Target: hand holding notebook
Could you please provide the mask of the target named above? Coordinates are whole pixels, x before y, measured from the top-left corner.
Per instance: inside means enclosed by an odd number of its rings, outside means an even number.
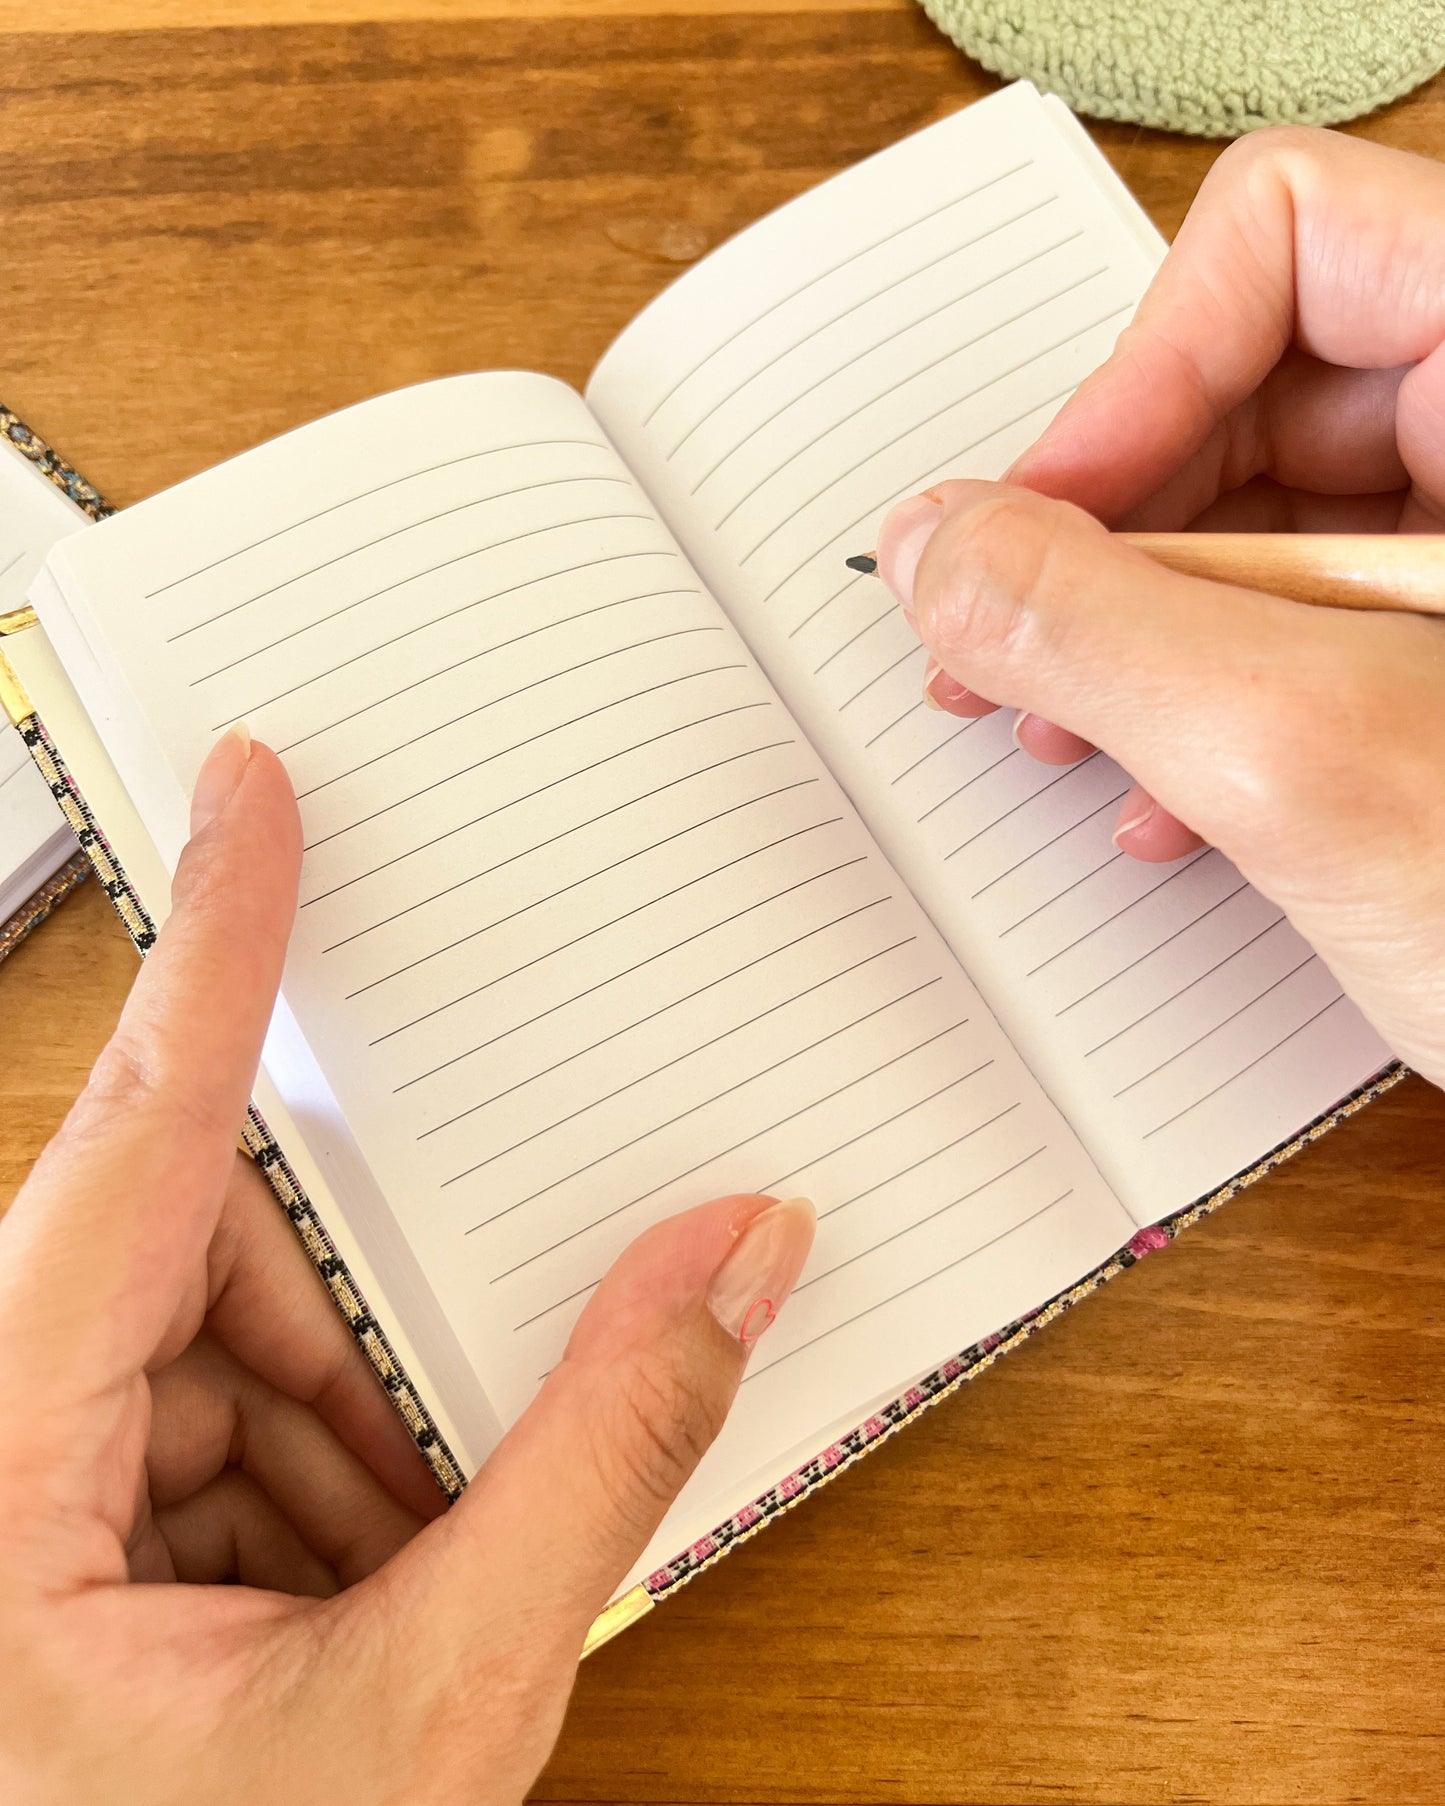
[[[810,1211],[757,1198],[721,1200],[661,1226],[626,1254],[574,1334],[569,1361],[490,1459],[485,1480],[450,1512],[257,1173],[234,1150],[293,920],[301,834],[288,782],[275,756],[228,735],[201,772],[194,836],[177,870],[172,915],[79,1104],[14,1204],[0,1235],[0,1297],[7,1329],[7,1383],[0,1411],[0,1620],[13,1663],[0,1702],[0,1775],[7,1797],[160,1801],[334,1799],[340,1750],[352,1801],[454,1799],[463,1774],[469,1799],[519,1799],[551,1748],[584,1637],[729,1406],[769,1298],[782,1302],[811,1240]]]
[[[1215,851],[1146,869],[1110,845],[1106,822],[1130,780],[1101,755],[1054,773],[1031,762],[996,721],[958,723],[921,708],[922,650],[877,584],[838,567],[891,502],[948,473],[995,474],[1108,350],[1158,263],[1159,242],[1070,117],[1021,87],[951,119],[794,203],[701,263],[622,335],[581,397],[540,376],[465,376],[364,404],[210,471],[56,548],[34,593],[45,627],[6,643],[35,707],[21,718],[43,768],[64,788],[66,764],[120,862],[115,891],[145,945],[185,835],[186,793],[216,733],[241,716],[281,753],[300,796],[306,843],[299,922],[259,1083],[250,1134],[318,1265],[448,1488],[479,1466],[555,1365],[586,1297],[637,1230],[709,1192],[808,1193],[822,1204],[817,1245],[788,1311],[750,1368],[734,1414],[634,1575],[661,1594],[946,1390],[999,1343],[1128,1260],[1117,1251],[1237,1188],[1387,1067],[1390,1053],[1280,912]]]
[[[146,1786],[158,1772],[176,1777],[190,1797],[223,1765],[229,1780],[271,1796],[283,1774],[286,1786],[307,1787],[316,1763],[334,1761],[335,1737],[345,1737],[352,1798],[372,1798],[365,1790],[395,1792],[417,1774],[448,1783],[464,1775],[503,1793],[521,1794],[554,1730],[587,1614],[629,1562],[626,1534],[610,1536],[606,1499],[573,1490],[578,1447],[588,1448],[588,1437],[573,1436],[567,1442],[567,1462],[555,1495],[538,1486],[536,1469],[508,1477],[506,1453],[525,1441],[536,1416],[522,1418],[521,1431],[501,1447],[501,1464],[445,1524],[433,1527],[401,1554],[388,1578],[396,1582],[384,1591],[363,1584],[329,1608],[328,1623],[342,1623],[351,1658],[358,1648],[375,1652],[375,1666],[349,1659],[340,1671],[315,1636],[308,1633],[303,1659],[293,1664],[275,1659],[289,1650],[277,1630],[275,1599],[264,1601],[267,1680],[279,1674],[282,1684],[273,1691],[245,1665],[245,1633],[222,1653],[237,1658],[248,1686],[219,1696],[205,1692],[213,1677],[210,1669],[198,1674],[193,1651],[178,1670],[169,1640],[160,1658],[139,1661],[147,1646],[132,1640],[118,1654],[83,1634],[47,1665],[51,1669],[86,1678],[75,1690],[75,1721],[46,1739],[47,1761],[85,1763],[87,1779],[99,1772],[115,1777],[117,1762],[145,1760],[146,1749],[129,1736],[121,1752],[95,1741],[98,1727],[114,1726],[116,1720],[96,1711],[96,1701],[113,1698],[122,1664],[128,1700],[135,1699],[137,1683],[154,1680],[158,1663],[164,1686],[158,1721],[163,1742],[146,1770]],[[143,1313],[152,1310],[150,1324],[171,1322],[165,1313],[166,1285],[185,1271],[183,1243],[188,1239],[194,1257],[204,1228],[205,1210],[197,1211],[193,1188],[176,1180],[194,1179],[199,1169],[176,1164],[175,1149],[197,1145],[187,1141],[184,1122],[178,1136],[167,1119],[157,1118],[152,1133],[112,1114],[111,1127],[123,1137],[123,1146],[82,1145],[76,1158],[52,1160],[37,1176],[38,1197],[13,1223],[30,1226],[29,1237],[60,1229],[68,1232],[57,1239],[70,1264],[48,1291],[36,1291],[29,1261],[9,1275],[11,1343],[19,1358],[18,1385],[11,1384],[8,1410],[0,1410],[0,1486],[8,1480],[16,1490],[0,1513],[0,1527],[50,1533],[72,1520],[68,1510],[54,1511],[50,1503],[68,1504],[65,1487],[75,1479],[74,1450],[84,1447],[96,1424],[93,1415],[72,1421],[75,1412],[93,1413],[95,1408],[94,1328],[104,1327],[101,1345],[124,1343],[127,1359],[138,1367],[151,1351]],[[1164,799],[1193,820],[1206,821],[1196,808],[1216,806],[1217,799],[1196,781],[1202,756],[1238,750],[1221,739],[1219,715],[1228,713],[1230,697],[1224,688],[1197,694],[1201,677],[1222,684],[1226,675],[1224,661],[1206,656],[1212,648],[1187,643],[1187,658],[1176,644],[1171,666],[1164,645],[1153,645],[1122,610],[1102,607],[1087,586],[1088,568],[1070,567],[1076,591],[1065,598],[1046,588],[1033,598],[1045,623],[1061,616],[1060,603],[1084,597],[1086,632],[1072,640],[1027,638],[1039,621],[1026,622],[1023,649],[1036,655],[1009,663],[1010,648],[984,638],[938,638],[938,648],[994,696],[1037,706],[1124,751]],[[215,1116],[202,1164],[224,1176],[227,1120],[240,1112],[248,1068],[254,1064],[269,985],[275,984],[284,909],[275,908],[284,884],[274,884],[277,858],[284,857],[280,809],[267,820],[252,819],[234,824],[248,846],[270,850],[259,859],[230,852],[231,871],[211,875],[220,880],[212,909],[193,921],[195,866],[182,870],[176,884],[174,930],[138,993],[139,1028],[164,1033],[163,1013],[152,1006],[164,985],[172,946],[196,963],[184,988],[202,1013],[191,1026],[184,1047],[170,1051],[176,1086],[183,1092],[200,1080],[201,1090],[188,1092],[203,1118]],[[244,1299],[232,1327],[249,1336],[254,1358],[275,1360],[278,1350],[266,1346],[269,1335],[293,1328],[320,1297],[298,1285],[286,1293],[286,1308],[277,1314],[277,1276],[292,1251],[284,1241],[273,1245],[263,1303],[254,1308]],[[350,1390],[351,1428],[374,1465],[381,1463],[395,1480],[394,1490],[412,1499],[418,1517],[432,1509],[424,1489],[411,1489],[404,1450],[398,1451],[388,1419],[376,1417],[375,1401],[362,1386]],[[1295,796],[1301,826],[1322,826],[1328,842],[1331,836],[1337,870],[1341,869],[1339,834],[1345,830],[1366,840],[1370,814],[1348,809],[1349,761],[1336,759],[1327,781],[1347,793],[1338,800],[1320,785],[1309,796]],[[1140,1195],[1138,1184],[1130,1184],[1131,1149],[1124,1131],[1107,1134],[1110,1126],[1087,1090],[1070,1093],[1072,1107],[1093,1141],[1105,1150],[1120,1181],[1114,1196]],[[131,624],[123,613],[108,614],[98,593],[87,619],[85,637],[70,647],[72,670],[80,676],[89,656],[120,662],[109,640],[123,639]],[[221,1741],[198,1752],[171,1734],[163,1712],[180,1702],[184,1709],[199,1701],[214,1707],[218,1697],[225,1709],[208,1714],[226,1728]],[[619,1295],[613,1282],[604,1283],[583,1321],[580,1343],[573,1347],[584,1363],[599,1351],[607,1356],[598,1383],[619,1370],[619,1350],[588,1347],[588,1338],[616,1320]],[[107,793],[107,766],[86,734],[82,713],[65,720],[66,743],[92,775],[94,796],[106,796],[117,821],[125,821],[124,792]],[[87,581],[96,586],[101,579],[138,588],[146,560],[163,555],[164,547],[148,544],[143,532],[118,548],[116,567],[101,559]],[[238,1018],[245,1024],[244,1045],[213,1089],[206,1089],[205,1073],[191,1070],[197,1049],[214,1054],[217,1023]],[[1401,1019],[1402,1038],[1412,1045],[1437,1045],[1445,1010],[1437,997],[1416,986],[1412,1011]],[[1427,811],[1418,820],[1390,821],[1388,841],[1412,854],[1399,866],[1402,880],[1431,862]],[[690,1247],[667,1244],[665,1228],[653,1232],[652,1255],[662,1257],[649,1286],[636,1283],[643,1275],[634,1266],[628,1296],[646,1296],[681,1269],[686,1273]],[[139,777],[145,770],[144,740],[131,746],[125,724],[107,712],[107,690],[95,687],[92,717],[105,726],[118,757]],[[0,1544],[0,1566],[8,1579],[0,1597],[13,1607],[33,1580],[35,1542],[23,1542],[23,1560]],[[481,1734],[475,1708],[493,1706],[493,1687],[500,1677],[512,1698],[521,1690],[541,1704],[519,1737],[504,1710],[486,1710]],[[526,1635],[518,1636],[515,1625],[478,1617],[477,1599],[483,1583],[510,1586]],[[1438,959],[1429,954],[1422,968],[1408,937],[1390,951],[1401,997],[1421,971],[1439,971]],[[21,661],[38,689],[43,683],[57,705],[66,697],[46,652],[33,645]],[[1364,977],[1370,977],[1371,924],[1353,935],[1341,934],[1339,964],[1346,967],[1354,956]],[[48,1597],[43,1612],[31,1611],[23,1625],[32,1648],[65,1629]],[[165,876],[146,866],[145,843],[125,824],[151,903],[158,909],[165,903]],[[458,1738],[449,1737],[457,1715],[439,1710],[428,1685],[440,1675],[449,1698],[465,1698],[470,1709]],[[1152,738],[1146,732],[1150,708],[1158,705],[1158,682],[1167,677],[1173,732]],[[44,1727],[43,1710],[55,1708],[53,1694],[27,1713],[27,1700],[13,1687],[6,1703],[27,1717],[24,1728],[33,1743],[36,1726]],[[1301,849],[1274,849],[1282,890],[1309,868]],[[1349,663],[1314,667],[1331,680],[1330,694],[1358,696]],[[1278,703],[1297,692],[1296,673],[1281,662],[1274,666],[1270,696]],[[1308,1087],[1330,1084],[1331,1076],[1318,1044],[1311,1052],[1311,1067],[1293,1080]],[[1248,1119],[1243,1133],[1258,1135],[1269,1125],[1263,1106],[1247,1096],[1233,1106]],[[303,1468],[314,1474],[319,1466],[312,1456],[295,1462],[282,1462],[272,1477],[277,1488],[292,1486]],[[159,833],[175,832],[169,796],[145,797]],[[486,1539],[468,1536],[488,1510],[496,1511],[499,1499],[510,1519]],[[1006,1001],[1012,987],[1002,956],[989,968],[990,994]],[[1011,814],[1048,795],[1062,780],[1044,771]],[[117,1173],[128,1179],[135,1195],[125,1194],[119,1210],[96,1210],[97,1199],[113,1192]],[[239,1621],[255,1629],[254,1602],[242,1593],[223,1595]],[[915,702],[904,712],[912,725],[940,736],[976,730],[958,727],[956,720],[933,724],[915,720]],[[1222,960],[1227,964],[1276,931],[1273,920],[1258,929],[1253,941],[1231,946],[1227,941]],[[510,1532],[534,1536],[539,1517],[553,1529],[539,1555],[531,1542],[513,1541]],[[1416,898],[1414,919],[1421,930],[1439,922],[1442,911]],[[1197,924],[1179,930],[1147,951],[1127,950],[1135,963],[1146,962]],[[321,1512],[309,1533],[322,1541],[335,1536],[337,1522]],[[988,564],[979,562],[964,533],[961,568],[972,571],[973,581]],[[195,1754],[202,1781],[188,1788],[177,1761]],[[113,1517],[124,1528],[133,1505],[134,1491],[125,1491],[115,1504]],[[1283,983],[1245,998],[1243,1014],[1266,1005]],[[920,586],[915,611],[931,634],[937,625]],[[280,1227],[267,1208],[255,1216],[256,1234],[266,1236]],[[179,1237],[163,1214],[180,1204],[190,1206]],[[70,1234],[77,1210],[89,1213],[94,1236]],[[1226,841],[1240,824],[1237,811],[1220,815],[1219,834]],[[53,1434],[38,1442],[32,1433],[37,1402]],[[1217,918],[1232,899],[1248,895],[1243,886],[1207,907]],[[316,1234],[314,1219],[298,1209],[292,1212],[305,1237]],[[856,847],[883,868],[876,848],[854,830]],[[1038,1097],[1030,1091],[1018,1106],[1042,1121]],[[184,1594],[161,1598],[164,1610],[190,1610]],[[51,757],[35,717],[27,717],[44,761]],[[354,648],[331,648],[328,656],[361,660],[369,655]],[[907,675],[916,680],[921,670],[921,654],[906,652]],[[602,1448],[626,1467],[626,1445],[604,1442]],[[13,1256],[17,1247],[13,1229],[0,1239],[0,1252]],[[1356,1030],[1355,1057],[1368,1057],[1372,1043]],[[132,1594],[128,1602],[145,1614],[155,1596]],[[1375,868],[1375,885],[1386,901],[1395,902],[1392,884],[1379,885],[1381,867]],[[322,1347],[329,1332],[334,1342],[337,1326],[328,1319],[316,1329]],[[1173,1006],[1174,998],[1156,998],[1149,1011],[1151,1017]],[[1038,1280],[1045,1272],[1049,1249],[1035,1249]],[[37,1496],[30,1486],[38,1474],[55,1489]],[[206,1649],[216,1653],[215,1622],[206,1623]],[[945,739],[940,739],[922,758],[947,756]],[[1021,1005],[1010,1011],[1023,1034],[1028,1012]],[[1195,1171],[1207,1170],[1208,1150],[1194,1153]],[[104,1525],[101,1545],[116,1542],[115,1524]],[[422,1740],[411,1735],[421,1714],[428,1734]],[[1273,1049],[1254,1061],[1253,1071],[1267,1068]],[[545,723],[531,722],[527,730],[540,735],[552,731]],[[1408,783],[1392,785],[1391,796],[1411,794]],[[686,1347],[686,1325],[668,1326]],[[1010,594],[1008,584],[998,586],[1006,603],[1024,600]],[[1091,818],[1061,826],[1065,838]],[[716,1227],[705,1210],[702,1240]],[[218,531],[202,514],[196,531]],[[1306,646],[1314,628],[1297,621]],[[1015,751],[1000,748],[1000,761],[1015,761]],[[76,1366],[76,1349],[87,1350],[83,1369]],[[394,1286],[404,1277],[399,1268],[388,1269]],[[1413,774],[1403,765],[1393,775],[1408,781]],[[91,1601],[108,1597],[90,1583]],[[117,1656],[111,1663],[96,1662],[98,1652]],[[993,1280],[1007,1280],[1003,1269],[989,1269]],[[1118,796],[1109,796],[1095,814],[1112,807]],[[317,1143],[297,1138],[304,1155]],[[128,1282],[133,1273],[146,1282],[137,1289]],[[366,1639],[379,1628],[384,1633],[374,1645]],[[648,773],[650,782],[668,775],[657,770]],[[600,709],[596,695],[580,700]],[[729,1055],[726,1077],[738,1070]],[[379,1691],[368,1692],[368,1681],[377,1679]],[[345,1226],[345,1212],[338,1206],[337,1222]],[[691,1254],[698,1253],[696,1235],[690,1238]],[[706,1259],[692,1275],[700,1282]],[[459,699],[475,707],[477,694]],[[80,585],[71,591],[72,598],[86,593]],[[582,444],[594,443],[577,427]],[[255,1177],[245,1168],[240,1183]],[[554,884],[565,872],[548,873]],[[1046,1036],[1036,1037],[1035,1046],[1045,1046]],[[925,933],[914,916],[914,933]],[[190,631],[183,622],[176,639]],[[6,1276],[0,1272],[0,1289],[6,1289]],[[345,1363],[333,1345],[337,1366]],[[867,1129],[851,1145],[867,1140]],[[1202,982],[1190,978],[1186,991]],[[1183,1185],[1191,1182],[1191,1172],[1183,1174]],[[204,747],[204,732],[193,736]],[[275,765],[261,762],[275,776]]]

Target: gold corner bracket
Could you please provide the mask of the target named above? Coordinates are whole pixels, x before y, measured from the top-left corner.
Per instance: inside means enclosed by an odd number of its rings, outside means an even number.
[[[595,1619],[588,1632],[583,1646],[582,1657],[586,1659],[602,1646],[652,1610],[654,1602],[644,1585],[638,1584],[618,1598]]]
[[[34,704],[9,659],[0,650],[0,707],[13,725],[18,727],[35,713]],[[35,627],[39,624],[34,609],[27,606],[0,614],[0,641]]]
[[[0,613],[0,637],[7,637],[33,628],[38,625],[38,618],[34,609],[28,605],[12,611]]]
[[[0,707],[12,725],[18,728],[35,713],[34,705],[8,658],[0,650]]]

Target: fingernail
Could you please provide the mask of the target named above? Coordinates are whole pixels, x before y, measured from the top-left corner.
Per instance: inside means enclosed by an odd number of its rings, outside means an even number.
[[[250,732],[243,722],[238,722],[228,729],[212,748],[202,766],[193,791],[190,815],[191,836],[198,834],[222,812],[238,788],[250,757],[252,745]]]
[[[930,709],[957,715],[967,716],[987,711],[989,706],[977,694],[956,679],[935,660],[930,657],[924,676],[921,701]]]
[[[1021,750],[1027,750],[1023,745],[1020,736],[1021,727],[1031,718],[1030,711],[1020,711],[1015,716],[1012,729],[1012,737],[1015,745]]]
[[[708,1308],[726,1332],[748,1348],[770,1327],[795,1284],[812,1244],[817,1215],[810,1199],[794,1198],[774,1204],[752,1219],[714,1274],[706,1298]]]
[[[925,492],[898,505],[887,516],[880,532],[878,548],[878,573],[903,608],[911,622],[913,618],[913,582],[917,566],[927,543],[942,517],[941,504],[933,494]]]
[[[1113,844],[1122,849],[1122,842],[1124,838],[1145,824],[1153,815],[1157,806],[1153,798],[1136,787],[1126,798],[1121,810],[1120,818],[1112,836]]]

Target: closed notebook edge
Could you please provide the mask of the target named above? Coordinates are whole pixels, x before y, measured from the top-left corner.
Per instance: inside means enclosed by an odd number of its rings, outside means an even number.
[[[735,1548],[813,1493],[1107,1282],[1233,1198],[1407,1076],[1407,1068],[1395,1062],[1209,1195],[1136,1234],[1110,1258],[1041,1306],[937,1366],[880,1409],[609,1604],[591,1626],[582,1653],[590,1655]],[[465,1484],[462,1467],[352,1271],[254,1101],[241,1141],[259,1166],[344,1320],[449,1501],[458,1498]],[[157,938],[155,925],[55,745],[0,640],[0,698],[142,957]],[[96,520],[111,510],[33,434],[22,428],[41,468],[69,494],[71,482],[94,499]],[[0,618],[0,636],[40,631],[32,609]],[[8,432],[16,417],[0,408],[0,431]]]
[[[70,502],[94,522],[114,511],[99,493],[5,405],[0,402],[0,435]],[[0,961],[13,952],[90,874],[90,861],[79,850],[37,887],[22,905],[0,923]],[[8,666],[0,662],[0,708],[13,719],[23,693]],[[0,638],[34,623],[33,610],[22,609],[0,617]]]
[[[39,886],[21,907],[0,923],[0,962],[8,957],[88,876],[91,868],[85,854],[78,852]]]

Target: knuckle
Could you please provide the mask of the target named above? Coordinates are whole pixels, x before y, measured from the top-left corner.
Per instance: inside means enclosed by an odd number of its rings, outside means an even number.
[[[617,1505],[646,1520],[648,1530],[659,1511],[671,1503],[717,1434],[725,1414],[679,1359],[666,1355],[651,1355],[631,1361],[612,1375],[610,1407],[598,1424],[594,1452],[604,1483]]]
[[[124,1124],[138,1124],[164,1117],[169,1131],[178,1127],[194,1129],[207,1136],[239,1134],[240,1124],[224,1121],[206,1096],[192,1086],[179,1082],[148,1049],[122,1026],[112,1037],[97,1060],[67,1126],[69,1132],[85,1136],[105,1134]]]
[[[991,498],[951,522],[934,582],[930,623],[936,647],[946,652],[985,658],[1007,653],[1018,631],[1019,612],[1037,588],[1042,543],[1035,499],[1024,492],[1008,492]]]
[[[1080,553],[1081,537],[1091,529],[1102,537],[1104,530],[1073,506],[1022,490],[1009,490],[990,498],[959,519],[947,541],[933,617],[933,638],[938,650],[981,661],[986,666],[1006,664],[1025,654],[1031,661],[1067,631],[1068,609],[1061,606],[1077,587],[1070,574]]]
[[[1326,134],[1315,128],[1297,125],[1277,125],[1251,132],[1231,143],[1220,156],[1210,174],[1209,186],[1216,190],[1239,188],[1249,193],[1259,181],[1273,182],[1289,171],[1315,167],[1319,163],[1326,144]]]

